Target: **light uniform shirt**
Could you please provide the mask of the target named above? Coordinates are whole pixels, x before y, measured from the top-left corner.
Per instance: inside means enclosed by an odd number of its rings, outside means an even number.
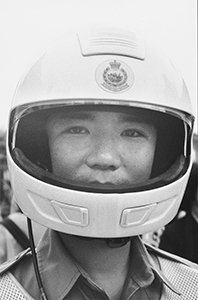
[[[22,251],[23,251],[23,249],[18,243],[13,236],[4,226],[0,224],[0,264],[1,264],[6,261],[13,257]]]
[[[38,252],[37,252],[39,268],[44,288],[49,300],[107,300],[109,299],[105,292],[91,280],[89,276],[74,260],[68,252],[61,240],[58,233],[52,230],[47,230],[44,237],[38,247]],[[158,265],[157,260],[149,254],[139,237],[134,237],[132,241],[130,265],[128,276],[127,276],[121,300],[146,300],[148,299],[157,300],[161,299],[162,289],[164,283],[173,293],[177,294],[176,290],[160,272]],[[40,297],[32,262],[32,256],[29,255],[16,265],[18,266],[11,270],[13,274],[25,289],[34,299],[38,299]]]
[[[1,224],[0,225],[0,265],[10,259],[15,257],[18,254],[24,250],[22,247],[10,232]],[[27,237],[28,235],[27,222],[27,217],[23,214],[19,212],[15,212],[9,215],[9,219],[13,221],[24,233]],[[35,222],[32,222],[34,236],[35,244],[37,245],[40,239],[46,228],[39,224]]]

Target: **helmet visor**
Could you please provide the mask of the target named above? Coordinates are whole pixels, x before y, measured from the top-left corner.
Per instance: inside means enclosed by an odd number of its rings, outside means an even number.
[[[45,103],[37,105],[17,108],[12,111],[10,131],[10,152],[16,164],[24,171],[30,175],[44,182],[64,188],[89,192],[106,193],[123,193],[141,191],[152,189],[166,185],[182,176],[189,166],[191,123],[190,117],[180,112],[175,112],[156,107],[145,105],[141,106],[133,101],[129,105],[107,101],[94,101],[72,100],[70,101]],[[103,161],[114,157],[115,161]]]

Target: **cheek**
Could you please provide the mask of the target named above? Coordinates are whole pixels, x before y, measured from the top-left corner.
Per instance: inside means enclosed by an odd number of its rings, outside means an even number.
[[[78,170],[79,166],[81,165],[82,159],[82,153],[80,150],[78,151],[72,147],[64,144],[57,145],[55,142],[50,148],[51,159],[52,163],[52,170],[55,175],[60,175],[58,176],[66,175],[70,175]]]
[[[154,159],[155,149],[155,144],[149,144],[145,145],[142,145],[138,147],[131,147],[127,152],[127,148],[125,148],[123,158],[124,156],[124,164],[130,178],[134,180],[134,179],[138,181],[147,180],[150,178],[151,173]]]

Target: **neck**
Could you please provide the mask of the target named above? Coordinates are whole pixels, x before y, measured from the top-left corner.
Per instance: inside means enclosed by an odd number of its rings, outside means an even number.
[[[121,247],[117,248],[109,248],[104,240],[100,240],[96,239],[88,240],[69,235],[64,234],[60,233],[61,238],[66,247],[81,267],[88,273],[90,277],[98,286],[106,291],[110,296],[111,292],[111,289],[115,291],[115,288],[119,288],[121,294],[128,270],[129,261],[130,243],[128,243]]]

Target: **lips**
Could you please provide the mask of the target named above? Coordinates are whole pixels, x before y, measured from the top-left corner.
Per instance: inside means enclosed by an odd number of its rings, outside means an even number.
[[[115,184],[111,182],[106,182],[96,181],[93,181],[89,182],[90,187],[91,186],[98,187],[102,188],[100,187],[107,188],[112,188],[110,189],[117,187],[118,185],[119,184]]]
[[[81,173],[77,174],[70,174],[70,177],[65,178],[65,181],[72,184],[84,187],[96,188],[101,189],[109,189],[126,188],[130,186],[131,186],[131,181],[127,178],[122,177],[117,174],[108,173],[104,174],[87,174],[86,176],[86,172]]]
[[[112,186],[117,184],[118,183],[114,183],[110,181],[100,181],[94,180],[96,181],[92,181],[88,182],[91,184],[95,184],[108,185],[112,185]]]
[[[108,181],[102,180],[81,180],[78,182],[81,186],[82,185],[89,187],[103,189],[111,189],[126,188],[130,186],[131,184],[131,183],[125,180]]]

